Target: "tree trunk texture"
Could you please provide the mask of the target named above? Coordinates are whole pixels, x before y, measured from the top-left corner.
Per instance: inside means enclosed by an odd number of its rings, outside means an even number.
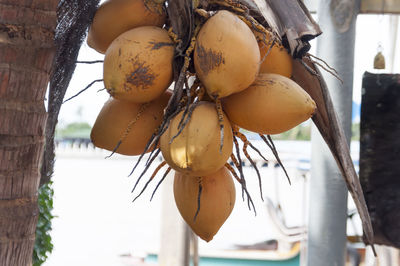
[[[56,18],[57,0],[0,0],[0,265],[14,266],[32,265],[32,256],[38,212],[37,199],[37,192],[40,176],[40,163],[43,149],[45,125],[47,116],[44,104],[44,100],[55,51],[54,44],[54,31],[57,22]]]
[[[375,243],[400,248],[400,166],[398,158],[400,151],[400,74],[376,74],[365,72],[363,78],[363,91],[361,106],[360,139],[360,179],[370,214],[375,235]]]

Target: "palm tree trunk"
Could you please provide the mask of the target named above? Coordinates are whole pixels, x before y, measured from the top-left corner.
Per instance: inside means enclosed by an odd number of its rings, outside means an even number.
[[[56,24],[56,11],[58,0],[0,0],[0,265],[31,265],[38,211],[37,202],[37,193],[40,176],[40,163],[43,149],[45,124],[47,116],[44,104],[44,99],[51,69],[55,50],[54,41],[54,31]]]

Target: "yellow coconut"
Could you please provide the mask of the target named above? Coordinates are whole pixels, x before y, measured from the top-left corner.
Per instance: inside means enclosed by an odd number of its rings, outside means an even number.
[[[166,18],[166,14],[161,5],[157,6],[147,6],[143,0],[109,0],[100,5],[100,6],[96,12],[89,30],[87,41],[88,45],[100,53],[104,54],[113,40],[121,34],[133,28],[143,26],[157,26],[161,27],[165,22]]]
[[[194,53],[194,64],[196,73],[208,92],[213,97],[224,97],[236,92],[243,90],[249,86],[254,81],[259,70],[260,54],[256,38],[248,26],[234,14],[228,11],[223,10],[217,12],[215,15],[208,19],[201,29],[197,37]]]
[[[174,44],[170,39],[166,30],[157,27],[149,26],[143,26],[127,31],[114,40],[107,51],[104,59],[103,74],[105,88],[115,99],[130,101],[138,103],[148,102],[153,100],[160,96],[168,87],[171,83],[173,78],[172,65],[174,49]]]
[[[208,102],[200,102],[198,106],[194,109],[190,120],[179,135],[170,143],[171,139],[178,133],[178,125],[183,114],[183,111],[173,118],[167,130],[160,138],[160,146],[164,159],[173,169],[189,175],[198,176],[203,176],[214,172],[221,168],[226,162],[232,153],[233,141],[233,137],[230,123],[225,114],[223,123],[224,127],[223,147],[220,153],[220,129],[215,104]]]
[[[166,91],[163,95],[150,103],[140,104],[122,101],[111,98],[106,102],[98,115],[91,132],[91,140],[95,146],[112,152],[120,140],[122,141],[115,153],[126,155],[138,155],[142,154],[150,138],[161,123],[163,116],[163,112],[171,95],[171,91]],[[139,111],[142,113],[138,115]]]
[[[199,237],[208,242],[213,238],[232,212],[235,202],[235,187],[229,171],[225,166],[218,171],[208,175],[200,177],[186,176],[178,172],[175,173],[174,184],[174,196],[177,207],[183,218],[186,222]],[[201,186],[200,203],[200,208],[197,215],[198,205],[199,186]]]
[[[222,104],[225,111],[231,122],[244,129],[263,134],[277,134],[289,130],[312,116],[316,108],[316,104],[306,91],[301,88],[297,83],[283,76],[276,74],[260,74],[255,82],[247,89],[239,93],[230,96],[223,99]]]
[[[290,78],[292,74],[293,64],[293,59],[286,49],[282,45],[275,43],[270,50],[269,41],[270,43],[271,39],[269,34],[265,34],[265,40],[263,34],[259,32],[253,32],[257,38],[260,51],[261,63],[259,73],[270,73],[279,74]],[[269,51],[268,55],[267,55],[268,49]]]

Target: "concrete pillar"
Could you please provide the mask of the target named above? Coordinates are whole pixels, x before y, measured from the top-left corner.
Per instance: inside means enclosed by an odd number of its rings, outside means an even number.
[[[348,192],[344,181],[328,147],[315,127],[312,127],[312,160],[310,186],[308,227],[307,266],[321,265],[328,266],[341,266],[345,265],[346,242],[347,197]],[[317,15],[319,24],[323,32],[317,39],[317,56],[324,60],[337,70],[344,83],[340,83],[336,78],[322,70],[332,98],[334,106],[349,143],[351,134],[351,119],[352,97],[356,16],[359,10],[359,0],[321,0],[319,4]]]

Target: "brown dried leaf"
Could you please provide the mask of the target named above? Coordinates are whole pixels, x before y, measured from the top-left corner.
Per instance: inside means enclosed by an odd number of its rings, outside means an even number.
[[[373,238],[374,234],[370,218],[366,204],[361,186],[350,155],[349,147],[342,128],[339,123],[326,84],[322,77],[320,72],[315,64],[307,57],[303,57],[304,64],[299,60],[295,60],[293,68],[293,80],[297,82],[302,88],[306,90],[315,101],[317,106],[317,110],[312,119],[331,151],[344,178],[348,189],[357,207],[362,223],[364,234],[364,241],[373,247]],[[315,70],[315,74],[310,72]],[[305,64],[310,68],[308,70]]]

